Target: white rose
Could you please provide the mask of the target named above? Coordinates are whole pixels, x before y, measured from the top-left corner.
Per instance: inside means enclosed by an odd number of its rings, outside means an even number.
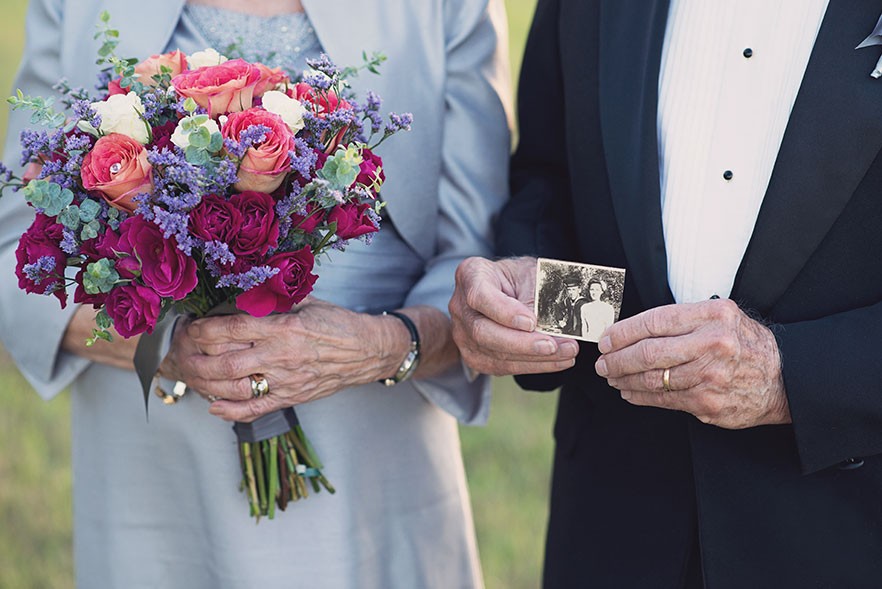
[[[131,92],[127,94],[119,94],[111,96],[105,101],[91,103],[92,108],[101,118],[100,132],[104,134],[117,133],[128,136],[142,144],[147,144],[150,138],[150,130],[148,124],[143,118],[144,108],[140,98],[137,94]],[[77,125],[82,130],[97,135],[96,130],[84,120]]]
[[[297,100],[289,97],[285,93],[273,90],[265,93],[262,98],[262,104],[264,109],[280,116],[293,133],[300,131],[304,126],[303,116],[306,111],[305,107]]]
[[[188,130],[183,130],[184,122],[188,123],[196,117],[200,116],[205,117],[205,115],[193,115],[181,119],[175,129],[170,139],[172,143],[184,150],[190,145],[189,135],[202,127],[206,127],[210,135],[216,133],[220,133],[220,129],[217,123],[213,120],[208,118],[200,125],[195,126]]]
[[[189,69],[194,70],[202,67],[218,65],[229,60],[228,58],[220,54],[214,48],[206,48],[205,50],[196,52],[186,57]]]

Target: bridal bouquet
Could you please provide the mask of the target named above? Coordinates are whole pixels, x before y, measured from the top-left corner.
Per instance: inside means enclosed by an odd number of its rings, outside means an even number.
[[[112,340],[111,327],[124,338],[153,334],[160,322],[179,313],[200,317],[224,307],[258,316],[287,312],[313,289],[315,258],[330,249],[343,250],[350,239],[368,240],[378,230],[381,204],[377,196],[384,179],[381,159],[373,151],[380,142],[411,124],[410,114],[380,116],[380,99],[370,92],[358,103],[346,83],[359,69],[339,69],[325,56],[307,63],[311,68],[297,81],[280,69],[239,59],[228,59],[211,49],[188,55],[176,51],[142,60],[115,57],[118,37],[105,12],[97,38],[102,40],[98,63],[106,66],[98,84],[99,99],[61,82],[58,87],[68,114],[54,110],[52,98],[17,95],[8,99],[13,108],[30,108],[33,122],[47,128],[22,132],[22,178],[0,169],[0,188],[16,187],[37,213],[34,223],[21,237],[16,253],[19,286],[27,292],[55,296],[64,308],[72,286],[74,303],[92,304],[98,311],[90,345],[99,339]],[[246,494],[253,517],[274,516],[274,510],[323,487],[333,492],[292,408],[236,427]],[[374,72],[382,57],[365,57],[364,68]]]

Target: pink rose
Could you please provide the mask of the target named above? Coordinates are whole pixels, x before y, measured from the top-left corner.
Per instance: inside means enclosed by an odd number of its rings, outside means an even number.
[[[136,205],[133,200],[138,194],[149,193],[153,190],[152,175],[152,168],[147,159],[147,152],[141,144],[126,135],[111,133],[98,139],[93,148],[84,158],[81,169],[81,175],[83,186],[86,190],[100,193],[111,206],[127,212],[134,212]]]
[[[148,287],[134,283],[114,287],[106,297],[106,309],[109,317],[113,320],[114,328],[122,337],[127,338],[144,333],[152,333],[160,316],[161,302],[160,296]]]
[[[221,131],[224,138],[238,141],[242,132],[255,125],[267,126],[269,130],[263,141],[249,148],[241,160],[238,172],[239,181],[233,187],[240,191],[257,191],[270,193],[280,186],[290,169],[290,157],[289,152],[295,149],[294,135],[279,115],[267,111],[261,108],[253,108],[243,112],[231,114]]]
[[[279,272],[263,283],[239,295],[236,300],[237,308],[256,317],[263,317],[273,312],[282,313],[290,311],[293,306],[301,301],[311,292],[317,276],[311,273],[314,263],[313,255],[308,246],[298,251],[278,254],[267,261],[267,265],[278,268]]]
[[[63,236],[63,227],[48,216],[38,212],[34,221],[27,231],[21,236],[15,254],[17,263],[15,270],[18,280],[19,287],[29,293],[46,294],[50,289],[58,299],[63,309],[66,305],[67,297],[62,277],[67,264],[67,254],[59,247]],[[33,280],[23,271],[26,265],[38,263],[41,258],[48,258],[55,267],[38,281]]]
[[[254,92],[254,97],[261,97],[266,91],[275,89],[280,84],[289,83],[290,80],[287,74],[279,67],[275,68],[271,68],[261,63],[253,63],[261,71],[261,77],[255,87]]]
[[[328,217],[328,223],[336,222],[337,226],[336,235],[341,239],[349,239],[377,231],[377,227],[366,212],[371,209],[370,205],[366,203],[348,203],[344,205],[339,205],[332,210]]]
[[[140,262],[141,280],[157,294],[163,297],[170,297],[176,300],[181,300],[194,289],[197,283],[197,268],[195,260],[180,250],[174,237],[165,238],[157,225],[138,216],[131,216],[121,224],[119,241],[122,247],[130,247]]]
[[[351,105],[344,99],[338,97],[334,91],[317,92],[308,84],[300,82],[288,91],[291,96],[299,101],[321,118],[332,112],[351,109]],[[333,153],[342,140],[348,127],[344,127],[338,131],[333,138],[321,137],[322,143],[326,145],[325,153]]]
[[[182,72],[172,79],[172,83],[179,95],[191,98],[208,111],[211,119],[223,114],[242,111],[252,107],[255,86],[261,80],[261,69],[241,59],[233,59],[220,64]]]
[[[363,160],[360,166],[360,172],[354,183],[370,187],[375,198],[377,193],[372,188],[375,182],[378,182],[380,186],[385,180],[385,175],[382,166],[382,159],[367,148],[362,149]]]
[[[190,213],[189,229],[191,234],[206,241],[219,241],[225,243],[230,243],[234,236],[240,229],[243,223],[242,213],[230,202],[217,195],[211,194],[203,197],[200,203]]]
[[[231,251],[238,257],[248,258],[253,261],[257,261],[268,253],[268,249],[278,247],[279,229],[279,224],[274,211],[275,201],[270,195],[260,192],[247,191],[233,196],[230,200],[230,204],[236,209],[241,216],[241,222],[229,243]]]

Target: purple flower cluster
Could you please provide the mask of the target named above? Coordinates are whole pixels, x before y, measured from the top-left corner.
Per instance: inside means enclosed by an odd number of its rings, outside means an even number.
[[[270,278],[278,273],[280,269],[269,266],[255,266],[245,272],[228,274],[220,278],[217,283],[217,288],[235,287],[243,291],[247,291],[263,283]]]
[[[36,262],[24,265],[23,272],[27,278],[36,284],[40,284],[49,277],[56,270],[56,259],[52,256],[47,255],[39,257]]]

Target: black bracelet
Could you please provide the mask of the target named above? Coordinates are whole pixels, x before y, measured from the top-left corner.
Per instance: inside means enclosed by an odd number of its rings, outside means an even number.
[[[402,313],[394,311],[387,311],[382,314],[392,316],[402,321],[410,333],[411,341],[411,348],[399,367],[394,376],[379,381],[387,386],[391,386],[405,380],[411,376],[418,366],[420,357],[420,340],[418,331],[413,321],[406,315]]]

